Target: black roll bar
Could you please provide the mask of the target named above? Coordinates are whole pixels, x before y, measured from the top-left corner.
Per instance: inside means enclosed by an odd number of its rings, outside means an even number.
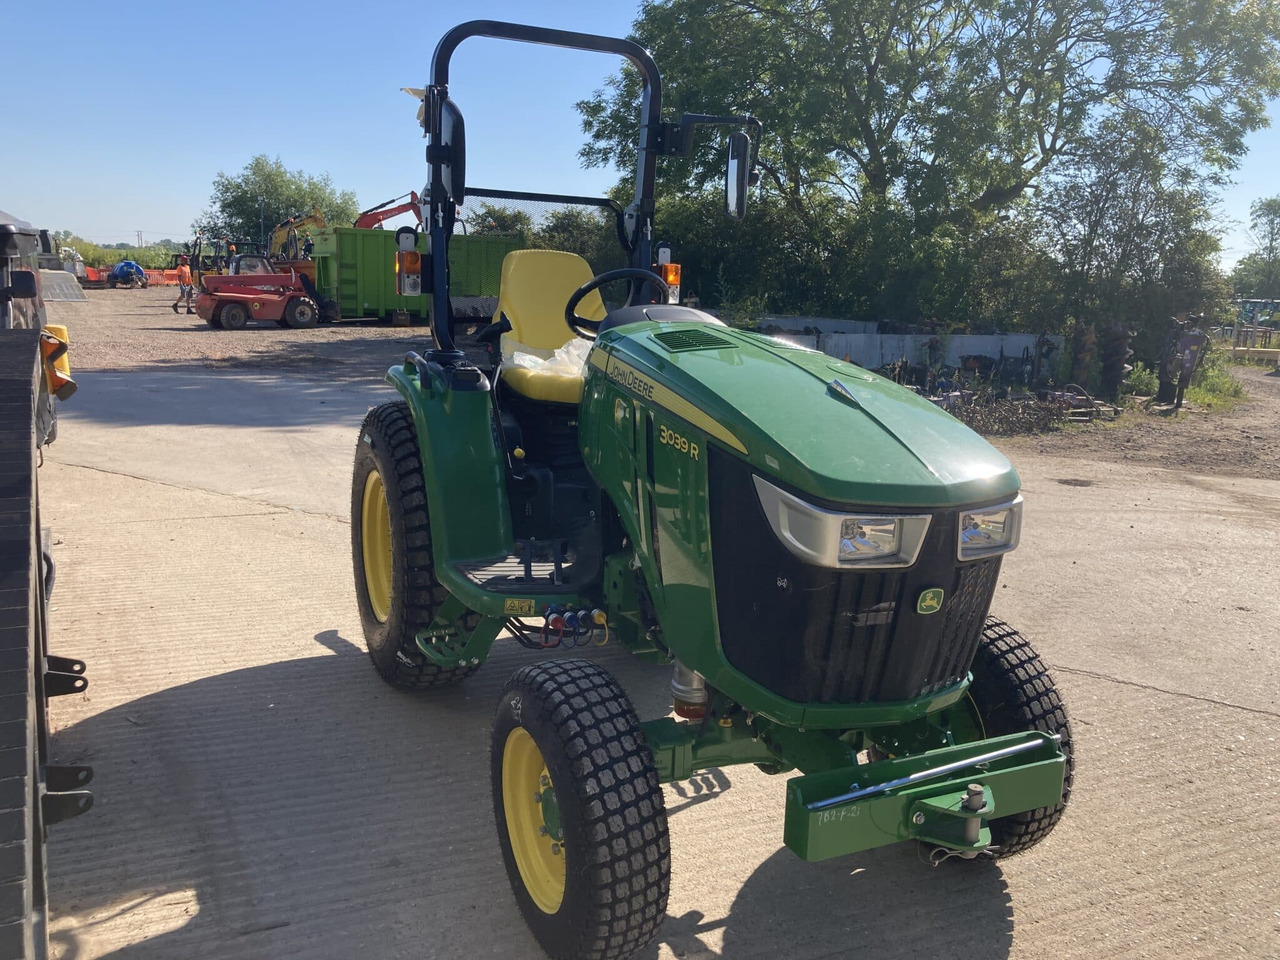
[[[659,69],[648,52],[635,41],[492,20],[474,20],[453,27],[440,40],[432,57],[431,86],[427,93],[427,131],[434,146],[439,144],[441,106],[448,97],[449,67],[452,54],[463,40],[476,36],[612,54],[626,58],[640,73],[643,82],[641,130],[637,150],[637,169],[634,200],[626,212],[625,227],[634,266],[648,269],[651,263],[656,163],[662,149],[661,101],[662,87]],[[455,217],[454,200],[446,195],[443,185],[443,162],[441,151],[428,148],[428,157],[431,173],[430,221],[428,225],[432,241],[432,333],[442,361],[461,362],[462,354],[456,350],[449,327],[450,310],[447,286],[447,248]]]

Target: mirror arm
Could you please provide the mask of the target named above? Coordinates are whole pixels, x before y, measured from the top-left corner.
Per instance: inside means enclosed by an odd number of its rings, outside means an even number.
[[[756,146],[751,159],[752,169],[754,169],[758,144],[763,127],[761,122],[751,115],[716,115],[684,113],[678,123],[661,125],[663,137],[663,155],[686,157],[690,156],[692,149],[694,128],[701,126],[745,126],[751,130],[753,142]]]

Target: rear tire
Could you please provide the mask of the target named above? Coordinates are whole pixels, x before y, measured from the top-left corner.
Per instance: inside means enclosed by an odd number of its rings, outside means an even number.
[[[440,667],[426,657],[416,645],[416,634],[429,626],[448,593],[435,576],[430,525],[418,441],[408,404],[396,400],[371,409],[364,419],[356,449],[352,485],[352,554],[357,598],[369,656],[380,674],[391,685],[407,689],[425,689],[454,683],[474,673],[479,665],[454,668]],[[470,610],[458,625],[463,636],[475,629],[482,617]]]
[[[233,302],[224,304],[215,314],[223,329],[232,330],[240,330],[246,327],[249,317],[248,311],[243,304]]]
[[[1060,748],[1067,760],[1061,801],[1053,806],[1040,808],[989,821],[994,858],[1004,858],[1030,848],[1048,836],[1061,818],[1070,797],[1074,770],[1073,743],[1068,714],[1051,676],[1030,643],[1016,630],[997,618],[989,617],[972,667],[973,679],[970,692],[988,737],[1034,730],[1061,736]]]
[[[308,297],[296,297],[288,302],[284,314],[284,319],[287,326],[297,329],[308,329],[316,326],[319,321],[319,310],[315,302]]]
[[[670,884],[670,853],[664,798],[653,758],[630,700],[614,678],[602,668],[583,659],[540,662],[523,667],[507,682],[495,719],[491,759],[492,788],[497,830],[509,880],[526,923],[546,953],[557,960],[622,960],[652,942],[665,916]],[[539,762],[548,782],[536,776]],[[549,805],[542,791],[552,791]]]

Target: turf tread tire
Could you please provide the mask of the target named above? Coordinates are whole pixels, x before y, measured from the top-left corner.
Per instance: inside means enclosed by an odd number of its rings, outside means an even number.
[[[429,626],[448,593],[436,578],[425,486],[416,432],[408,404],[395,400],[370,409],[362,425],[355,455],[352,486],[352,554],[357,596],[366,644],[373,664],[386,682],[401,689],[422,690],[456,683],[475,672],[479,665],[443,669],[424,656],[416,645],[416,633]],[[372,468],[381,474],[388,502],[392,547],[392,602],[386,623],[378,620],[369,602],[363,564],[362,515],[364,484]],[[473,630],[482,618],[469,610],[459,625],[463,631]]]
[[[506,684],[495,721],[491,760],[492,783],[497,830],[509,879],[519,906],[536,939],[553,960],[623,960],[653,941],[665,916],[670,888],[670,847],[664,797],[652,755],[632,703],[616,680],[602,667],[584,660],[557,660],[530,664],[517,671]],[[563,830],[567,872],[564,899],[556,915],[543,914],[524,889],[507,834],[502,788],[502,761],[507,736],[515,726],[524,726],[539,747],[555,785]]]
[[[1061,736],[1060,748],[1066,758],[1065,776],[1061,801],[1057,804],[999,818],[990,822],[994,857],[999,859],[1019,853],[1037,844],[1051,832],[1063,815],[1072,790],[1074,770],[1073,741],[1067,710],[1047,669],[1030,643],[1017,630],[995,617],[988,617],[972,670],[974,678],[970,689],[988,737],[1034,730]]]

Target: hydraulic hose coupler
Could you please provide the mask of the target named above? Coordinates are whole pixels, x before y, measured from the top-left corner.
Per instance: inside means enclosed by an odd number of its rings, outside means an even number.
[[[674,670],[671,683],[674,712],[679,716],[686,719],[701,719],[705,716],[708,697],[705,681],[703,677],[683,664],[678,659],[674,661]]]

